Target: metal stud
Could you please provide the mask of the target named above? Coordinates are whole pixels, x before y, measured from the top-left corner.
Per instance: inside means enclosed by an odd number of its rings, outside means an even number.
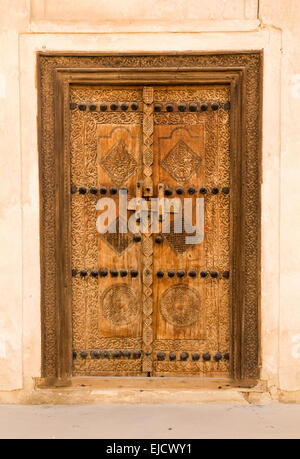
[[[133,237],[134,242],[140,242],[141,240],[141,235],[137,234],[136,233]]]
[[[104,358],[105,358],[109,359],[110,357],[110,352],[107,350],[103,350],[101,353],[101,357]]]
[[[163,361],[165,358],[165,353],[161,352],[158,352],[157,355],[157,360],[159,361]]]
[[[165,196],[171,196],[172,194],[172,189],[170,187],[166,187],[168,188],[165,188],[164,192]]]
[[[192,356],[192,360],[194,361],[198,361],[200,358],[200,354],[198,353],[193,353]]]
[[[78,188],[74,185],[71,185],[71,193],[74,194],[76,193],[77,189]]]
[[[86,187],[82,186],[80,187],[79,188],[79,194],[83,194],[82,195],[86,194],[87,190]]]
[[[201,187],[200,189],[200,193],[202,194],[206,194],[207,193],[207,189],[205,187]]]
[[[200,272],[200,276],[203,278],[207,277],[208,274],[207,271],[204,270]]]
[[[222,189],[222,193],[227,195],[227,193],[228,195],[230,191],[229,187],[223,187]]]
[[[100,106],[100,110],[102,111],[106,111],[107,109],[107,104],[103,103],[101,103]]]
[[[131,269],[130,272],[131,277],[136,278],[138,275],[138,270],[134,269]]]
[[[139,350],[134,350],[133,353],[133,358],[136,359],[137,359],[141,357],[141,351]]]
[[[92,350],[91,353],[90,352],[92,358],[94,359],[98,359],[100,358],[100,354],[99,350]]]
[[[73,360],[76,360],[77,356],[77,352],[75,350],[74,352],[73,350],[72,355]]]
[[[225,271],[222,273],[222,277],[225,279],[229,279],[230,275],[230,272],[229,271]]]
[[[185,112],[186,110],[186,105],[185,103],[182,103],[178,104],[178,110],[181,112]]]
[[[212,278],[217,278],[218,276],[218,272],[214,271],[211,271],[210,274]]]
[[[77,105],[76,103],[72,102],[70,104],[70,109],[72,110],[76,109]]]
[[[196,270],[190,270],[188,274],[191,278],[195,278],[197,275],[197,274]]]
[[[88,352],[86,351],[82,351],[80,352],[80,356],[82,359],[86,359],[88,356]]]
[[[124,102],[122,102],[120,108],[121,106],[121,110],[126,111],[128,108],[128,104]]]
[[[207,111],[208,109],[208,104],[206,103],[202,103],[200,107],[201,111]]]
[[[189,354],[186,352],[182,352],[180,355],[180,359],[181,361],[185,361],[188,360]]]
[[[156,274],[158,278],[163,278],[164,276],[164,271],[162,270],[158,270]]]
[[[98,277],[98,270],[93,269],[93,271],[92,269],[90,275],[95,278]]]
[[[113,195],[117,194],[117,188],[115,186],[111,186],[110,189],[110,194]]]
[[[224,109],[226,110],[230,110],[231,106],[231,105],[230,101],[227,101],[224,105]]]
[[[182,187],[176,187],[176,190],[175,190],[178,195],[183,195],[184,193],[184,188]]]
[[[210,361],[211,360],[211,356],[209,352],[205,353],[203,355],[203,360],[206,361]]]
[[[78,273],[76,269],[72,269],[72,277],[75,277],[77,274]]]
[[[217,363],[218,362],[222,359],[222,354],[219,352],[217,352],[214,357],[214,359]]]
[[[155,104],[154,107],[154,111],[157,112],[161,112],[162,108],[162,105],[160,104]]]
[[[124,269],[121,269],[120,272],[120,276],[122,277],[126,277],[128,273],[128,271]]]
[[[212,190],[212,194],[216,195],[217,194],[219,193],[219,189],[217,187],[213,187]]]
[[[101,192],[99,193],[103,195],[107,193],[107,188],[105,186],[101,186],[99,190]]]
[[[173,278],[175,275],[175,271],[173,270],[168,270],[168,277]]]
[[[125,350],[123,353],[124,357],[129,358],[130,358],[131,354],[132,353],[128,350]]]
[[[215,102],[214,101],[211,105],[212,110],[214,111],[218,110],[220,106],[219,107],[219,103]]]
[[[93,186],[90,188],[90,193],[93,194],[97,194],[98,190],[97,187]]]
[[[178,270],[177,273],[177,277],[182,278],[185,276],[185,271],[183,270]]]
[[[230,359],[230,354],[229,353],[225,353],[224,356],[223,355],[225,361],[229,361]]]
[[[163,237],[160,235],[159,235],[155,237],[155,241],[157,244],[161,244],[163,241]]]
[[[118,275],[118,271],[115,269],[111,269],[110,272],[111,277],[117,277]]]
[[[131,104],[131,109],[134,111],[138,110],[138,104],[139,103],[133,102]]]
[[[85,111],[86,109],[86,104],[80,104],[79,103],[78,108],[80,111]]]
[[[174,352],[170,352],[169,355],[169,360],[172,361],[176,360],[176,353]]]
[[[189,186],[188,189],[188,193],[190,194],[194,194],[196,190],[194,186]]]
[[[118,106],[118,104],[116,103],[111,103],[110,108],[113,112],[114,111],[117,110]]]
[[[101,268],[99,271],[100,277],[106,277],[108,274],[108,270],[105,268]]]
[[[91,112],[92,111],[96,111],[97,110],[97,106],[94,104],[90,104],[89,108]]]
[[[115,358],[120,358],[122,355],[121,351],[118,350],[114,350],[112,353],[112,357]]]
[[[197,104],[195,103],[190,103],[189,106],[189,111],[194,112],[198,111],[197,110]]]
[[[173,104],[166,104],[166,111],[169,112],[173,112],[174,108]]]
[[[84,269],[80,271],[80,276],[82,277],[86,277],[87,275],[87,270]]]

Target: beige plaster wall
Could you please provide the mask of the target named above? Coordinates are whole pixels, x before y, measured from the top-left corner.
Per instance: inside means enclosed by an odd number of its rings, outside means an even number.
[[[267,381],[274,395],[277,388],[287,391],[300,390],[300,261],[299,201],[300,191],[298,172],[300,167],[299,146],[300,53],[299,49],[300,31],[298,25],[300,17],[300,6],[298,0],[147,0],[113,0],[106,2],[99,0],[1,0],[0,5],[0,141],[1,178],[0,213],[0,390],[16,392],[1,392],[0,400],[20,400],[20,394],[31,392],[34,377],[40,377],[40,310],[38,166],[36,119],[36,50],[107,51],[188,51],[264,49],[265,60],[264,81],[262,218],[262,379]]]

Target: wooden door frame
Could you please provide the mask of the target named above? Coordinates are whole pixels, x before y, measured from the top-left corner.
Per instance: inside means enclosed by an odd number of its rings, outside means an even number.
[[[72,376],[72,322],[71,318],[70,209],[69,98],[69,84],[147,85],[214,84],[229,84],[231,88],[231,121],[230,125],[231,169],[231,234],[232,256],[231,295],[232,309],[231,332],[232,336],[231,353],[231,377],[236,383],[253,384],[259,379],[260,357],[259,309],[260,305],[260,207],[261,160],[262,64],[262,51],[247,52],[191,53],[145,54],[57,53],[39,52],[37,56],[38,72],[38,106],[40,190],[41,274],[42,360],[42,377],[47,384],[58,386],[70,384]]]

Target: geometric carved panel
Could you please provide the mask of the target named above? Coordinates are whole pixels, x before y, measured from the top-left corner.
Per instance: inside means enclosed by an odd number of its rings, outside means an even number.
[[[133,236],[131,232],[123,233],[119,232],[120,219],[118,216],[116,220],[115,220],[104,234],[101,234],[101,239],[107,243],[113,250],[115,250],[119,257],[133,242]],[[115,228],[117,232],[111,232],[108,230]]]
[[[200,166],[201,162],[201,158],[182,140],[179,140],[174,147],[170,150],[161,163],[161,166],[175,179],[177,183],[183,184],[187,182],[196,172]]]
[[[110,149],[104,158],[100,163],[103,168],[108,174],[114,183],[119,186],[124,184],[132,174],[136,171],[137,167],[137,162],[133,156],[129,153],[123,140],[120,140]]]

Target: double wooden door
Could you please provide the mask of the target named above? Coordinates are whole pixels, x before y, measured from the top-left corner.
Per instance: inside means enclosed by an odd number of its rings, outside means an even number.
[[[229,377],[231,335],[230,268],[231,262],[230,157],[230,87],[226,85],[136,86],[96,86],[72,85],[70,92],[70,115],[71,194],[73,376],[90,376],[107,375]],[[204,211],[202,226],[203,237],[192,239],[184,219],[184,209],[190,205],[193,217],[189,224],[195,225],[196,211],[199,201]],[[107,232],[100,234],[95,224],[103,211],[99,201],[108,198],[113,201],[116,213]],[[179,207],[151,209],[152,198],[178,199],[182,205],[182,217],[178,218]],[[136,197],[144,199],[149,210],[145,221],[146,208],[139,208],[135,214],[129,200]],[[120,213],[120,191],[127,196],[125,215]],[[134,217],[136,232],[123,230]],[[170,218],[170,232],[162,231],[165,218]],[[176,227],[181,218],[183,222],[181,233]],[[141,227],[148,224],[148,232],[143,232]],[[154,220],[158,222],[155,228],[151,224]]]

